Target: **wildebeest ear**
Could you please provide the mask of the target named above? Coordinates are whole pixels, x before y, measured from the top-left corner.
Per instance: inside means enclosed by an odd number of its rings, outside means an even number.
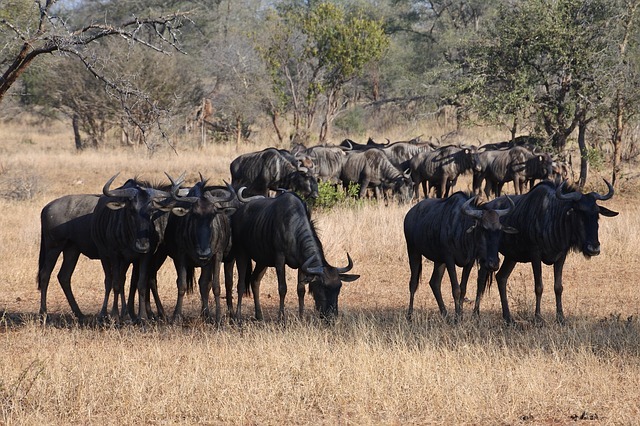
[[[220,212],[226,215],[232,215],[237,209],[237,207],[222,207],[224,208],[220,208],[219,211]]]
[[[598,209],[600,214],[607,217],[614,217],[618,215],[620,213],[608,209],[602,206],[599,206],[598,204]]]
[[[177,216],[181,217],[186,215],[189,211],[190,210],[182,207],[174,207],[171,209],[171,213]]]
[[[360,278],[360,275],[354,274],[348,274],[344,273],[346,274],[339,274],[339,279],[340,277],[341,281],[348,282],[352,282]]]
[[[115,201],[111,201],[106,204],[106,205],[109,209],[114,210],[118,210],[123,208],[127,204],[124,202]]]
[[[516,234],[520,232],[515,228],[510,226],[509,226],[503,226],[502,229],[503,232],[509,234]]]

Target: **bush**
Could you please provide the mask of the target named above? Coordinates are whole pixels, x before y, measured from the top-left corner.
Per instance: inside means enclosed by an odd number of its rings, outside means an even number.
[[[341,205],[354,206],[360,203],[357,198],[359,193],[359,184],[351,182],[345,192],[340,185],[335,185],[329,182],[318,182],[318,198],[314,201],[313,206],[315,208],[329,209],[337,205]]]

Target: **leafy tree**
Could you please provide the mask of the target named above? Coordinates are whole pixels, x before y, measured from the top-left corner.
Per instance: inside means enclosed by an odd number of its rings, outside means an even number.
[[[345,108],[350,98],[344,90],[345,86],[363,71],[365,66],[381,57],[389,43],[381,22],[369,18],[359,9],[349,10],[337,4],[325,2],[310,2],[310,5],[282,3],[276,12],[267,16],[268,30],[255,37],[257,47],[270,73],[275,97],[270,100],[269,113],[279,138],[284,139],[278,123],[279,118],[288,112],[292,114],[293,138],[301,131],[311,131],[320,112],[321,118],[319,137],[321,142],[327,139],[332,123],[338,112]]]
[[[604,82],[601,76],[607,64],[608,42],[612,13],[610,2],[603,0],[534,0],[509,3],[500,8],[493,25],[468,48],[460,62],[465,77],[459,87],[468,105],[490,122],[503,122],[510,117],[513,135],[519,130],[519,124],[533,121],[547,134],[556,150],[564,149],[567,139],[576,128],[582,158],[581,183],[586,181],[587,149],[585,139],[587,126],[598,117],[598,104],[603,95]]]

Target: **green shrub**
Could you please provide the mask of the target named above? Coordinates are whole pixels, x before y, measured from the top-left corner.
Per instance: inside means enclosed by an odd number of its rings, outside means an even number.
[[[337,205],[355,206],[361,202],[357,199],[359,192],[359,184],[351,182],[345,192],[341,185],[336,186],[329,182],[318,182],[318,198],[313,203],[313,208],[329,209]]]

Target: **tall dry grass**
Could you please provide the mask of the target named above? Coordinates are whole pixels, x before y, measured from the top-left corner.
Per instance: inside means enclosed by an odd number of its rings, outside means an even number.
[[[0,211],[0,360],[0,424],[545,424],[638,424],[640,420],[640,385],[639,296],[637,286],[640,213],[632,191],[616,196],[605,205],[622,213],[618,217],[601,219],[602,254],[588,261],[576,254],[570,255],[564,270],[564,304],[568,325],[555,325],[552,272],[545,266],[544,326],[533,326],[534,295],[530,266],[517,265],[508,288],[513,312],[521,326],[504,327],[496,289],[484,297],[480,319],[468,315],[457,325],[440,318],[428,284],[431,264],[426,263],[412,324],[405,321],[409,274],[401,225],[408,206],[370,204],[315,213],[315,220],[330,263],[346,265],[346,251],[353,257],[360,280],[344,285],[340,299],[341,318],[332,327],[321,323],[310,309],[303,321],[296,320],[297,298],[291,289],[287,297],[288,325],[277,325],[277,288],[272,270],[265,275],[261,291],[266,321],[239,328],[228,324],[219,330],[198,320],[199,298],[194,294],[187,299],[185,312],[189,319],[184,326],[161,325],[112,327],[77,327],[54,274],[50,287],[48,307],[54,321],[43,328],[36,319],[40,300],[35,281],[39,240],[39,211],[48,201],[68,193],[99,193],[106,179],[121,170],[120,183],[133,174],[152,180],[164,180],[164,170],[175,176],[188,169],[191,183],[198,178],[198,171],[218,182],[228,178],[228,164],[238,153],[232,145],[216,145],[200,151],[185,148],[176,150],[123,152],[113,149],[76,153],[66,128],[0,127]],[[102,301],[103,279],[99,262],[81,259],[71,282],[79,304],[86,314],[96,314]],[[172,308],[176,296],[174,271],[169,261],[160,272],[160,292],[166,307]],[[31,189],[28,198],[11,195],[11,188],[23,185]],[[450,309],[453,305],[446,277],[442,289]],[[468,294],[473,300],[475,289],[473,274]],[[243,152],[265,146],[256,144],[242,147]],[[295,273],[288,271],[289,283],[295,283]],[[252,313],[252,303],[247,303],[244,314]]]

